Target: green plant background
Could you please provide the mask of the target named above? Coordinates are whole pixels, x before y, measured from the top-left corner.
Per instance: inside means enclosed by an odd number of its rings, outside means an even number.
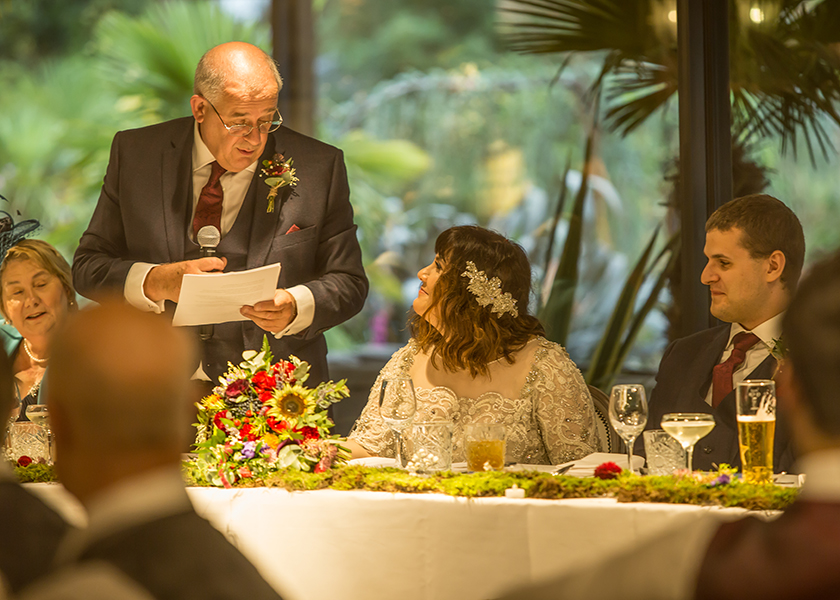
[[[329,334],[330,349],[348,349],[368,342],[404,342],[407,312],[417,289],[416,271],[431,260],[435,235],[454,224],[475,223],[495,228],[517,239],[531,255],[536,278],[534,310],[539,303],[550,231],[554,236],[554,265],[565,242],[573,195],[580,184],[585,142],[592,128],[590,86],[598,75],[604,53],[576,57],[560,72],[557,56],[525,56],[506,51],[495,30],[498,17],[494,4],[480,0],[318,0],[313,3],[316,16],[319,137],[345,150],[359,234],[373,290],[362,314]],[[77,0],[71,3],[0,1],[0,192],[11,201],[4,209],[43,222],[42,235],[70,258],[95,206],[107,162],[110,142],[116,131],[187,114],[194,65],[207,47],[232,39],[248,40],[270,51],[267,20],[241,21],[209,1]],[[581,256],[567,345],[574,360],[585,366],[599,344],[623,284],[662,218],[678,146],[676,103],[670,103],[626,137],[598,129],[589,165],[591,189],[582,211]],[[836,247],[838,236],[831,217],[840,207],[836,186],[837,157],[818,158],[816,167],[783,154],[772,137],[757,147],[760,160],[770,168],[770,192],[787,201],[803,220],[811,258]],[[657,304],[650,312],[629,353],[626,367],[653,370],[664,345],[666,322]],[[550,224],[564,183],[570,188],[570,199],[555,230]],[[653,282],[642,284],[641,300]],[[838,131],[827,127],[837,146]]]

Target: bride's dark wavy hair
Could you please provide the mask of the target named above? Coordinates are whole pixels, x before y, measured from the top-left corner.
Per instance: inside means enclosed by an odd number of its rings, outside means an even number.
[[[427,314],[435,310],[443,333],[441,333],[420,315],[415,315],[410,322],[411,333],[423,351],[430,351],[433,366],[439,358],[445,369],[451,372],[468,369],[473,377],[488,374],[487,364],[502,357],[512,364],[514,354],[536,335],[544,335],[544,330],[538,319],[528,313],[529,297],[531,289],[531,267],[522,247],[497,233],[477,226],[458,226],[442,232],[436,240],[435,251],[442,263],[442,270],[433,289]],[[491,312],[492,306],[482,306],[467,288],[470,280],[462,275],[466,270],[467,261],[472,261],[479,271],[484,271],[488,279],[498,277],[501,281],[502,292],[509,292],[516,301],[517,317],[508,312],[501,314]]]

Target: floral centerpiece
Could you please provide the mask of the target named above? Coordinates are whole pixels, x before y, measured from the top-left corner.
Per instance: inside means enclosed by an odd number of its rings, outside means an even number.
[[[345,381],[321,383],[313,389],[304,385],[308,377],[309,364],[293,356],[275,363],[266,337],[260,352],[248,351],[243,353],[243,361],[237,367],[229,362],[229,368],[211,394],[198,403],[197,435],[194,450],[197,455],[187,466],[190,476],[198,483],[227,487],[246,479],[262,479],[281,468],[290,468],[302,471],[324,472],[337,462],[345,462],[348,452],[338,444],[338,436],[330,435],[332,423],[327,414],[328,407],[349,395]]]

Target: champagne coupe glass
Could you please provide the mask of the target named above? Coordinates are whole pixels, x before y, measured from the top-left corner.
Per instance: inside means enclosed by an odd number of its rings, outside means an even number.
[[[634,443],[639,434],[643,431],[648,419],[648,408],[644,386],[640,384],[624,384],[614,386],[611,391],[609,406],[609,416],[611,424],[620,437],[625,440],[627,446],[628,460],[628,469],[633,473],[632,460],[632,455]]]
[[[50,428],[48,419],[49,417],[48,407],[43,404],[34,404],[26,407],[25,414],[30,421],[44,428],[46,437],[47,449],[47,456],[50,462],[52,462],[52,433]]]
[[[661,427],[679,442],[686,451],[688,472],[693,472],[693,450],[697,441],[711,432],[715,425],[714,417],[710,414],[702,413],[669,413],[662,416]]]
[[[413,383],[410,377],[397,377],[383,380],[380,392],[380,400],[379,405],[381,418],[394,433],[396,448],[395,456],[399,467],[403,467],[401,432],[410,426],[416,411],[416,397]]]

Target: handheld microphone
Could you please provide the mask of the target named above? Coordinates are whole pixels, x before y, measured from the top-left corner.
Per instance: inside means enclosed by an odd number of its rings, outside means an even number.
[[[216,256],[216,248],[220,242],[221,236],[219,229],[211,224],[200,228],[196,236],[196,241],[200,247],[200,257],[209,257]],[[207,341],[213,336],[214,326],[211,324],[200,326],[199,337],[202,341]]]

